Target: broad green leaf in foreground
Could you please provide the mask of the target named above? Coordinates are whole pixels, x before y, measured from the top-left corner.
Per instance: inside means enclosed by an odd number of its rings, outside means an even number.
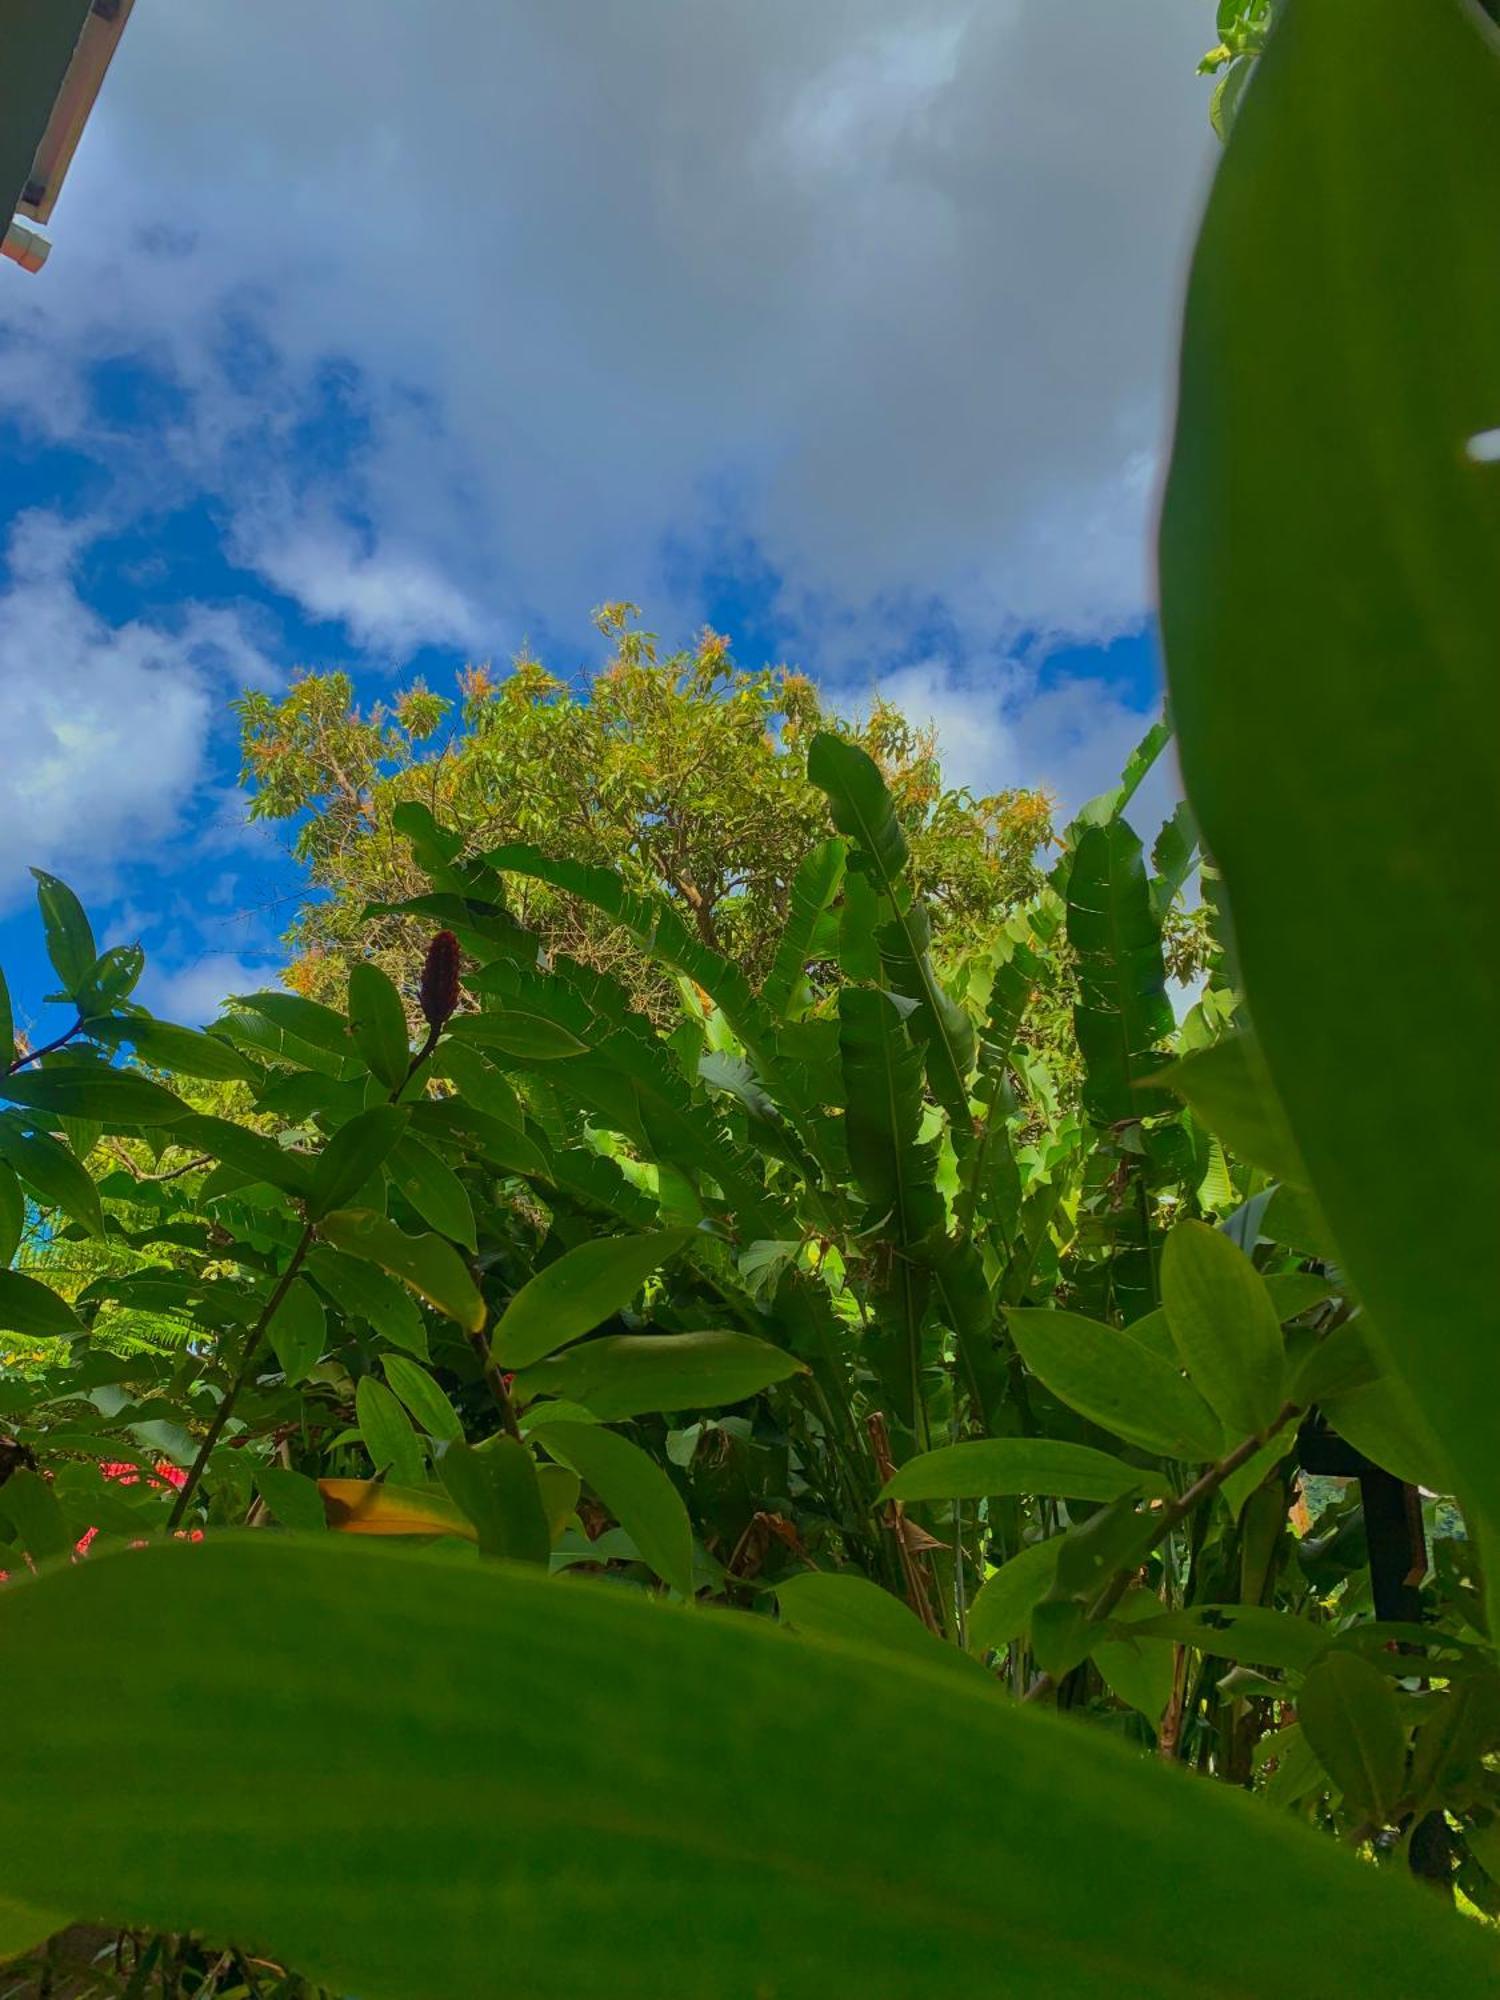
[[[236,1938],[367,2000],[437,1995],[700,1995],[810,2000],[859,1991],[899,2000],[1129,1992],[1146,2000],[1279,2000],[1288,1992],[1380,2000],[1487,1990],[1497,1967],[1492,1941],[1412,1888],[1289,1823],[1101,1739],[890,1654],[877,1665],[744,1617],[663,1608],[602,1587],[388,1551],[335,1536],[303,1543],[263,1534],[114,1555],[10,1587],[0,1598],[9,1808],[0,1820],[0,1862],[9,1895],[41,1907]],[[99,1632],[150,1629],[152,1647],[101,1648]],[[766,1781],[771,1744],[796,1786]],[[1338,1938],[1337,1958],[1308,1953],[1313,1937]],[[257,1608],[256,1644],[244,1644],[245,1605]],[[142,1814],[146,1796],[170,1797],[170,1813]],[[1213,1911],[1213,1923],[1181,1921],[1183,1907]],[[871,1810],[871,1772],[880,1772],[883,1810]]]
[[[1188,300],[1176,440],[1161,529],[1162,635],[1187,787],[1228,892],[1244,985],[1272,1082],[1380,1348],[1452,1460],[1460,1488],[1500,1524],[1500,1459],[1492,1437],[1500,1393],[1500,1061],[1500,933],[1494,896],[1500,840],[1500,732],[1495,726],[1500,627],[1500,471],[1492,449],[1500,416],[1500,245],[1500,55],[1479,9],[1448,0],[1288,7],[1236,122],[1196,252]],[[1420,1159],[1399,1138],[1421,1134]]]

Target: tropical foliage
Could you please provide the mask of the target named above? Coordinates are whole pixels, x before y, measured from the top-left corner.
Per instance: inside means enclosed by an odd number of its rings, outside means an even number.
[[[1163,636],[1190,798],[1146,847],[1131,819],[1165,730],[972,927],[944,918],[896,772],[809,712],[786,783],[817,794],[752,901],[707,930],[644,845],[601,854],[459,805],[471,759],[370,751],[338,812],[308,822],[342,910],[315,983],[239,997],[206,1033],[154,1019],[135,1003],[139,954],[103,952],[65,885],[39,877],[39,915],[64,1002],[58,1035],[10,1056],[0,1123],[4,1642],[8,1766],[0,1941],[33,1969],[82,1937],[97,1990],[343,1994],[1371,1994],[1482,1990],[1500,1901],[1500,1681],[1483,1556],[1496,1530],[1496,1006],[1493,470],[1463,449],[1500,410],[1500,262],[1485,223],[1500,188],[1496,55],[1458,6],[1367,0],[1352,49],[1337,7],[1288,9],[1237,119],[1196,254],[1162,542]],[[1201,888],[1201,989],[1179,1023],[1167,963],[1174,915]],[[383,729],[305,683],[333,731]],[[261,743],[290,740],[287,709],[247,717]],[[566,701],[523,697],[541,734]],[[275,809],[318,791],[302,770]]]

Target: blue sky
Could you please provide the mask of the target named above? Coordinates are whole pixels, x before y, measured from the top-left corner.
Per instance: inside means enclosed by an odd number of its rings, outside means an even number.
[[[368,699],[419,673],[443,690],[467,659],[507,660],[524,640],[569,675],[600,657],[588,611],[604,598],[633,597],[669,642],[712,622],[747,665],[782,658],[806,667],[847,707],[880,690],[938,725],[952,774],[979,788],[1046,782],[1070,805],[1108,781],[1157,698],[1148,545],[1183,259],[1211,150],[1196,56],[1212,35],[1207,0],[1122,10],[1111,0],[778,0],[703,9],[593,0],[585,36],[572,9],[480,0],[353,9],[140,0],[56,212],[52,261],[38,277],[0,263],[0,935],[0,956],[26,1018],[46,991],[25,869],[33,861],[74,881],[108,942],[140,938],[154,961],[145,997],[179,1019],[208,1018],[221,994],[273,978],[297,876],[280,830],[246,824],[229,702],[245,685],[280,687],[296,667],[347,667]]]

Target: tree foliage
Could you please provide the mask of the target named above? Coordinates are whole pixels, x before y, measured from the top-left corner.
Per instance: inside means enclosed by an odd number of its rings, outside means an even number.
[[[394,971],[411,968],[419,927],[366,907],[403,901],[421,885],[394,819],[403,802],[421,802],[461,839],[461,854],[519,841],[566,861],[617,868],[629,889],[663,894],[707,947],[732,957],[756,985],[769,975],[789,911],[798,868],[827,825],[822,796],[807,775],[807,744],[830,720],[811,681],[786,669],[740,670],[719,635],[705,631],[692,652],[662,656],[628,605],[606,606],[596,618],[613,651],[604,666],[577,689],[525,654],[505,676],[470,668],[455,704],[419,685],[362,713],[345,674],[303,675],[280,700],[257,691],[240,700],[245,772],[256,817],[297,822],[296,848],[329,898],[302,909],[292,935],[295,985],[314,996],[336,989],[354,957],[371,954]],[[893,706],[877,699],[865,723],[835,725],[880,761],[913,848],[915,872],[940,927],[971,935],[1036,887],[1035,858],[1051,836],[1049,804],[1039,792],[1010,791],[981,799],[943,784],[931,730],[914,729]],[[618,977],[663,1019],[676,1000],[628,940],[567,891],[536,881],[516,893],[516,910],[546,944]]]

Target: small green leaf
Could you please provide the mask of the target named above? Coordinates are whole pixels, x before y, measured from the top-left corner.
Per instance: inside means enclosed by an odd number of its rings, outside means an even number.
[[[1351,1652],[1334,1650],[1307,1671],[1296,1705],[1301,1729],[1330,1777],[1343,1793],[1347,1809],[1357,1819],[1384,1826],[1392,1821],[1405,1784],[1406,1734],[1390,1679]]]
[[[1026,1632],[1035,1607],[1052,1591],[1063,1537],[1057,1536],[1026,1546],[1002,1565],[983,1585],[970,1608],[967,1633],[968,1649],[977,1654],[1002,1648]]]
[[[1158,1471],[1133,1467],[1097,1449],[1058,1440],[1018,1437],[976,1440],[943,1447],[910,1460],[886,1483],[879,1498],[909,1501],[1031,1495],[1108,1502],[1133,1494],[1143,1498],[1166,1497],[1173,1489]]]
[[[79,1012],[86,1018],[105,1014],[128,997],[138,983],[145,964],[145,955],[140,945],[119,945],[106,950],[94,963],[76,995]]]
[[[468,1193],[452,1168],[419,1139],[407,1135],[395,1147],[387,1164],[391,1178],[421,1219],[437,1232],[473,1252],[477,1243],[475,1219]]]
[[[439,1472],[448,1493],[475,1526],[480,1555],[546,1566],[550,1557],[551,1533],[535,1461],[524,1445],[509,1437],[499,1437],[477,1449],[462,1443],[451,1444],[439,1463]]]
[[[104,1229],[101,1202],[95,1183],[70,1148],[44,1132],[25,1133],[13,1120],[0,1115],[0,1156],[32,1191],[41,1206],[57,1208],[94,1238],[103,1237]]]
[[[1150,1590],[1139,1588],[1128,1591],[1111,1614],[1111,1626],[1123,1629],[1093,1646],[1091,1656],[1109,1688],[1120,1700],[1141,1713],[1155,1729],[1173,1693],[1175,1650],[1169,1641],[1142,1636],[1130,1628],[1161,1613],[1160,1601]]]
[[[25,1070],[0,1080],[0,1093],[26,1108],[58,1117],[99,1120],[107,1125],[151,1127],[173,1124],[189,1116],[189,1107],[165,1088],[134,1072],[109,1069],[98,1063],[58,1064],[42,1069]]]
[[[399,1089],[406,1081],[410,1060],[407,1023],[401,996],[390,978],[376,965],[362,960],[351,968],[348,984],[349,1029],[361,1056],[372,1073],[390,1089]]]
[[[680,1228],[648,1235],[597,1239],[570,1250],[535,1275],[515,1294],[496,1327],[491,1350],[493,1360],[506,1369],[523,1368],[583,1336],[632,1301],[648,1277],[687,1243],[692,1231]]]
[[[353,1117],[331,1137],[313,1163],[307,1200],[309,1217],[317,1221],[350,1200],[380,1168],[405,1133],[409,1115],[404,1108],[388,1105],[374,1105]]]
[[[325,1507],[316,1482],[306,1475],[279,1465],[263,1465],[256,1469],[255,1484],[267,1508],[286,1529],[302,1532],[322,1533],[326,1528]]]
[[[805,1369],[796,1357],[748,1334],[716,1330],[665,1335],[604,1336],[576,1344],[563,1353],[531,1367],[518,1376],[515,1389],[521,1397],[555,1396],[583,1406],[605,1423],[650,1412],[717,1409],[740,1402]]]
[[[585,1053],[587,1045],[558,1023],[523,1011],[465,1013],[455,1016],[449,1024],[449,1033],[460,1040],[496,1049],[520,1060],[558,1060]]]
[[[1010,1308],[1005,1315],[1027,1368],[1068,1406],[1126,1441],[1159,1455],[1192,1460],[1215,1460],[1223,1450],[1222,1433],[1210,1407],[1174,1366],[1124,1332],[1065,1311]]]
[[[409,1488],[419,1487],[426,1479],[425,1455],[405,1409],[391,1390],[374,1377],[362,1377],[356,1388],[356,1421],[376,1474],[389,1470],[396,1483]]]
[[[14,1057],[14,1015],[8,987],[2,970],[0,970],[0,1072],[6,1070]]]
[[[98,953],[88,918],[74,893],[59,879],[33,867],[48,956],[70,998],[80,990],[95,963]]]
[[[301,1382],[321,1358],[326,1341],[326,1323],[323,1305],[315,1290],[302,1277],[294,1280],[267,1326],[267,1336],[288,1383]]]
[[[47,1286],[21,1272],[0,1268],[0,1329],[45,1337],[64,1337],[84,1332],[83,1325],[71,1307]]]
[[[376,1264],[405,1283],[467,1331],[482,1331],[486,1317],[485,1305],[466,1266],[449,1244],[434,1235],[410,1236],[382,1216],[366,1210],[341,1210],[321,1219],[320,1233],[333,1247]]]
[[[1163,1305],[1176,1347],[1188,1375],[1225,1427],[1226,1436],[1238,1440],[1263,1431],[1274,1421],[1282,1405],[1283,1347],[1279,1315],[1258,1272],[1226,1234],[1198,1221],[1183,1221],[1169,1232],[1162,1258],[1161,1277]]]
[[[905,1603],[854,1571],[807,1571],[777,1580],[775,1587],[782,1622],[793,1630],[829,1642],[882,1653],[893,1652],[925,1667],[956,1672],[976,1685],[982,1679],[994,1691],[995,1683],[971,1655],[962,1653],[929,1631]]]
[[[589,1484],[634,1542],[647,1566],[685,1597],[693,1597],[692,1530],[684,1503],[664,1471],[638,1447],[611,1430],[575,1422],[539,1425],[531,1434],[548,1452]]]
[[[417,1423],[432,1439],[452,1445],[463,1441],[462,1423],[447,1397],[424,1369],[402,1353],[386,1353],[381,1359],[388,1382]]]

